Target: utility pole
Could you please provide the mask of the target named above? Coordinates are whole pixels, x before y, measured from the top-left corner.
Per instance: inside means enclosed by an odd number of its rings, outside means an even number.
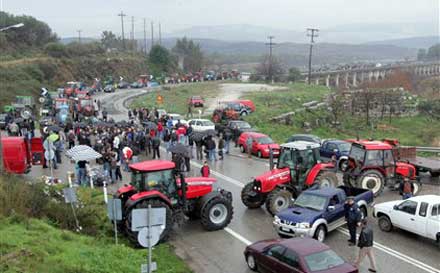
[[[154,45],[154,24],[155,23],[151,22],[151,49]]]
[[[159,21],[159,45],[161,45],[161,24]]]
[[[122,36],[123,48],[126,49],[125,42],[124,27],[124,20],[123,18],[127,15],[125,14],[121,11],[121,13],[117,15],[121,17],[122,34]]]
[[[318,35],[319,29],[312,28],[308,28],[307,31],[307,36],[311,37],[309,53],[309,57],[308,72],[308,83],[310,86],[311,82],[311,73],[312,57],[312,53],[314,41],[314,38],[319,36]]]
[[[144,17],[143,21],[143,25],[144,37],[144,47],[145,55],[147,55],[147,45],[146,30],[146,20]]]
[[[82,30],[77,30],[78,34],[78,42],[81,43],[81,34]]]
[[[131,43],[132,49],[133,51],[135,47],[134,38],[135,37],[134,30],[134,16],[132,16],[131,19],[131,37],[132,45]]]
[[[273,81],[273,56],[272,54],[273,50],[273,46],[277,44],[275,42],[274,44],[272,40],[276,37],[272,36],[268,36],[269,41],[270,42],[265,44],[268,45],[269,45],[269,78],[272,83]]]

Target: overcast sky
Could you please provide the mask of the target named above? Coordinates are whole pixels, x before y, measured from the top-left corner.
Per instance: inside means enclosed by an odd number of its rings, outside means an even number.
[[[125,27],[129,29],[129,21],[131,16],[135,17],[135,31],[137,35],[141,35],[142,21],[144,17],[148,20],[161,21],[163,32],[171,32],[192,26],[211,25],[246,24],[294,30],[302,30],[307,27],[315,26],[323,29],[335,26],[357,23],[386,23],[431,22],[436,25],[438,31],[439,17],[439,0],[124,0],[1,0],[3,4],[3,10],[15,14],[24,14],[33,16],[48,23],[53,30],[63,37],[77,36],[76,30],[81,29],[83,36],[98,37],[103,30],[111,30],[120,33],[121,23],[117,14],[122,10],[127,14]]]

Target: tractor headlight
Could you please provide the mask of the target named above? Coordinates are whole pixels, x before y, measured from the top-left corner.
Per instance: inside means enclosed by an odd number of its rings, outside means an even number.
[[[280,218],[279,217],[275,215],[274,218],[274,222],[279,223],[280,223]]]
[[[304,222],[303,223],[299,223],[299,228],[306,229],[310,228],[310,223]]]

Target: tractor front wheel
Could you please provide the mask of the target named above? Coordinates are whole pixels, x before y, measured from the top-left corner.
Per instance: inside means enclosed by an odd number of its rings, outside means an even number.
[[[358,187],[372,191],[374,195],[374,197],[376,197],[381,194],[384,188],[385,184],[385,179],[384,177],[379,171],[375,170],[367,170],[361,174],[357,180],[357,183]]]
[[[223,229],[225,227],[231,222],[233,214],[233,208],[231,203],[226,198],[220,197],[215,197],[208,200],[202,207],[200,215],[201,215],[201,223],[205,230],[212,231]]]
[[[265,197],[260,193],[255,191],[253,187],[254,187],[254,182],[249,182],[251,183],[246,184],[244,188],[242,189],[241,194],[241,198],[244,205],[251,209],[255,209],[261,207],[265,201]]]
[[[143,209],[147,208],[150,203],[152,208],[166,208],[166,221],[164,229],[160,237],[160,242],[163,242],[167,240],[170,234],[171,230],[173,226],[173,217],[171,208],[167,204],[160,200],[156,199],[148,199],[142,201],[131,207],[130,207],[126,213],[127,216],[125,220],[125,232],[128,236],[128,237],[133,243],[138,244],[138,231],[131,231],[132,219],[132,213],[133,209]]]
[[[319,186],[319,188],[328,187],[337,187],[339,183],[338,179],[335,173],[333,172],[327,171],[323,171],[319,173],[315,179],[314,184],[320,185]]]
[[[274,215],[287,208],[290,207],[294,200],[297,196],[291,192],[286,189],[278,188],[269,193],[269,194],[265,203],[267,211],[272,215]]]

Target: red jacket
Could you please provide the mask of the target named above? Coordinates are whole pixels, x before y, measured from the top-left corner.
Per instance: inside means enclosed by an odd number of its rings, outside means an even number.
[[[161,122],[159,122],[157,126],[157,128],[158,132],[164,131],[163,130],[163,126]]]
[[[210,173],[210,169],[209,166],[205,165],[207,166],[203,165],[205,166],[202,166],[201,171],[202,177],[209,177]]]
[[[151,138],[154,138],[156,135],[156,131],[154,130],[150,130],[150,132],[149,133]]]

